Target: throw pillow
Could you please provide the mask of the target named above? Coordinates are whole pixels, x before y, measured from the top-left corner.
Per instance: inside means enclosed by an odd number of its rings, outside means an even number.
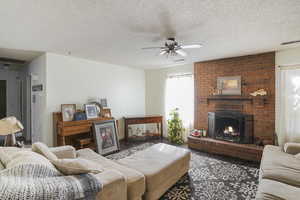
[[[294,156],[298,159],[300,159],[300,153],[299,153],[295,155]]]
[[[51,169],[53,175],[59,176],[61,174],[50,161],[41,155],[37,153],[30,151],[25,150],[23,151],[18,151],[8,157],[5,158],[6,162],[4,165],[6,168],[7,169],[8,169],[22,165],[27,165],[25,164],[44,166],[50,169]],[[0,151],[0,156],[2,159],[3,153],[3,151]],[[1,159],[2,163],[4,162]]]
[[[39,142],[32,144],[32,150],[43,155],[48,159],[49,159],[52,164],[61,172],[66,175],[74,175],[88,173],[99,173],[102,171],[97,164],[92,161],[87,160],[79,158],[69,159],[58,159],[58,157],[52,152],[48,146],[40,142]]]
[[[44,156],[50,160],[50,161],[58,159],[56,155],[50,151],[49,147],[43,143],[39,142],[37,142],[32,145],[32,151],[36,152]]]
[[[14,147],[0,147],[0,160],[5,167],[6,165],[9,161],[10,161],[12,156],[17,152],[25,150],[29,150],[30,149],[25,149]]]
[[[6,154],[6,152],[5,151],[1,149],[0,152],[0,162],[3,163],[4,166],[8,165],[7,164],[11,159],[11,153],[10,155]]]
[[[66,146],[52,147],[51,146],[50,151],[56,155],[58,157],[56,158],[62,159],[69,158],[67,159],[72,159],[77,157],[76,150],[73,146],[67,145]]]
[[[4,169],[5,169],[5,168],[0,160],[0,171]]]
[[[100,173],[102,170],[97,163],[84,159],[78,158],[74,158],[76,159],[60,159],[52,160],[51,162],[56,166],[59,171],[66,175],[72,175],[88,173]]]

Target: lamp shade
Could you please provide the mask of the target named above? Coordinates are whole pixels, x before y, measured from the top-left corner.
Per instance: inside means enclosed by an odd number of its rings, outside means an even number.
[[[21,122],[14,117],[13,116],[11,117],[4,118],[0,120],[0,135],[7,135],[19,132],[23,130],[24,128]]]

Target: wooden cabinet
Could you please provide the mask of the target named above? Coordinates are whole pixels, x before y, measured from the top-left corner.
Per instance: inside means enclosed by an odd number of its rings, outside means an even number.
[[[108,120],[112,120],[114,118],[106,118],[102,117],[88,120],[72,121],[65,121],[67,122],[62,121],[62,117],[61,112],[56,112],[54,113],[53,114],[53,122],[54,138],[56,138],[57,146],[70,145],[74,146],[76,148],[80,148],[87,147],[94,148],[94,144],[93,140],[92,129],[93,122],[96,122]],[[91,141],[89,142],[86,141]]]

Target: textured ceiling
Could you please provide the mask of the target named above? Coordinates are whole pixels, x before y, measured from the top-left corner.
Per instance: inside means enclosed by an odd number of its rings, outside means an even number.
[[[161,45],[166,37],[175,36],[179,42],[187,44],[196,42],[205,45],[200,49],[187,50],[189,56],[186,62],[190,62],[249,54],[281,49],[280,42],[300,39],[300,0],[190,0],[41,0],[1,0],[0,13],[0,47],[4,48],[23,49],[38,51],[44,51],[62,54],[70,53],[74,56],[99,61],[148,69],[175,64],[172,60],[157,56],[157,51],[141,50],[142,47]]]
[[[23,50],[10,49],[0,48],[0,57],[5,58],[7,58],[19,60],[23,61],[28,62],[32,60],[42,54],[42,52],[33,51]]]

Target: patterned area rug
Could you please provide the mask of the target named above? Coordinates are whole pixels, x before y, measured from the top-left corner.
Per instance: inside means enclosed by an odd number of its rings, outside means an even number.
[[[259,171],[258,164],[222,156],[213,155],[196,151],[192,151],[190,167],[189,173],[183,177],[171,188],[162,196],[160,200],[250,200],[255,198],[258,182]],[[123,158],[148,147],[155,143],[145,143],[137,146],[134,146],[120,152],[107,156],[107,158],[115,160]]]

